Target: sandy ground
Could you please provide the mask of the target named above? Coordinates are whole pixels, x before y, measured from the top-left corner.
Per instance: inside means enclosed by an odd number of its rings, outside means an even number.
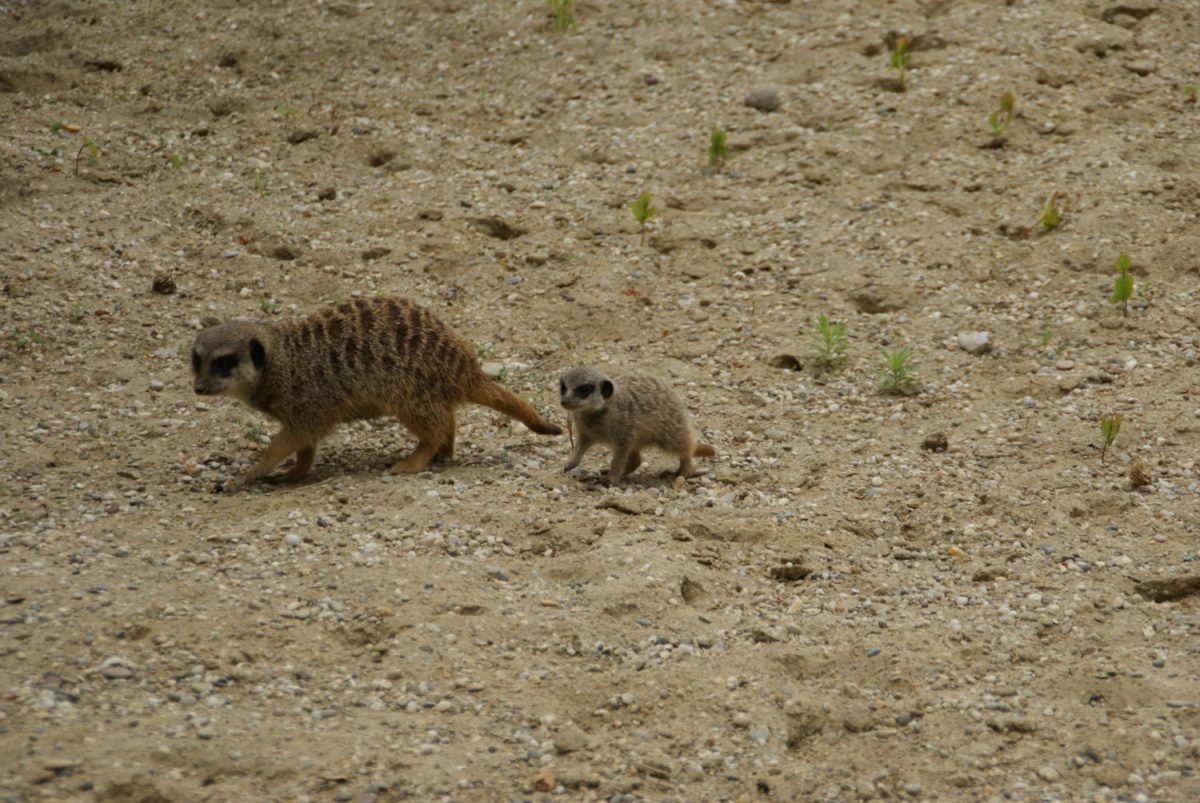
[[[574,32],[557,32],[544,2],[75,2],[0,0],[0,591],[0,795],[5,800],[811,800],[1194,800],[1200,797],[1200,581],[1199,371],[1200,189],[1200,8],[1189,0],[577,3]],[[653,372],[672,381],[716,455],[686,484],[659,475],[671,462],[657,456],[619,489],[601,485],[602,452],[564,475],[569,447],[477,407],[463,412],[456,458],[423,475],[392,477],[385,469],[413,445],[400,425],[383,419],[344,427],[326,442],[310,481],[227,490],[252,464],[273,424],[235,400],[194,397],[186,354],[201,325],[237,317],[289,318],[341,299],[399,294],[434,308],[521,395],[559,423],[555,378],[571,364]],[[822,312],[851,331],[846,361],[821,372],[812,353],[813,322]],[[880,348],[911,348],[919,367],[911,396],[880,393]],[[1127,315],[1109,299],[1119,253],[1129,253],[1136,287]],[[1017,112],[998,144],[986,124],[1006,89]],[[887,60],[898,34],[912,43],[903,93]],[[642,237],[629,205],[647,190],[659,210]],[[1114,412],[1124,424],[1102,463],[1099,419]],[[706,169],[711,129],[727,131],[729,159]],[[1051,194],[1063,210],[1057,229],[1036,225]]]

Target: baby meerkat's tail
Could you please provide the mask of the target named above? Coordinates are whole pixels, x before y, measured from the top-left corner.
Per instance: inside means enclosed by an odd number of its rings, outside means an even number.
[[[697,443],[694,448],[693,455],[699,457],[713,457],[716,453],[713,446],[703,443]]]
[[[489,407],[519,421],[536,433],[546,435],[561,435],[563,431],[561,427],[550,423],[543,419],[531,405],[516,396],[499,384],[490,380],[484,380],[476,385],[468,397],[468,401]]]

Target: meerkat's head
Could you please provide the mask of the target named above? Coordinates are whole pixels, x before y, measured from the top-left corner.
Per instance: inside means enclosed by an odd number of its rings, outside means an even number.
[[[229,395],[247,402],[258,386],[267,363],[267,354],[260,328],[250,323],[232,322],[205,328],[195,339],[191,353],[191,360],[195,393],[203,395]]]
[[[561,375],[559,388],[561,406],[568,411],[597,411],[602,410],[615,391],[614,383],[605,375],[597,369],[589,367],[579,367],[568,370]]]

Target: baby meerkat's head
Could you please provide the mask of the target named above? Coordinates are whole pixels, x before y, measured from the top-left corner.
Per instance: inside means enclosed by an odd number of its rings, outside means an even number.
[[[615,389],[612,381],[597,369],[588,367],[579,367],[568,370],[561,375],[559,389],[561,406],[568,411],[597,411],[602,409],[613,394]]]
[[[195,393],[203,395],[229,395],[246,402],[257,388],[267,362],[266,350],[257,327],[252,324],[233,322],[205,328],[195,339],[191,353],[191,361]]]

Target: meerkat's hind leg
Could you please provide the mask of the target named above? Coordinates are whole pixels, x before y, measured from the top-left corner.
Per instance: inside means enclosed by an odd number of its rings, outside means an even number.
[[[639,451],[635,449],[629,456],[624,468],[624,474],[627,475],[631,474],[642,464],[642,457]]]
[[[299,480],[308,474],[314,462],[316,451],[315,444],[301,447],[296,453],[296,461],[292,468],[286,473],[286,479],[293,481]]]
[[[449,428],[449,433],[441,444],[436,453],[434,459],[439,460],[447,460],[453,458],[455,445],[456,424],[452,413]]]
[[[680,456],[680,464],[676,475],[687,478],[692,476],[694,473],[694,468],[691,454],[684,453],[684,454]]]
[[[446,443],[453,440],[453,417],[448,424],[444,420],[435,422],[424,421],[404,422],[418,439],[418,444],[409,456],[393,465],[390,470],[392,474],[403,473],[417,473],[426,469]]]

